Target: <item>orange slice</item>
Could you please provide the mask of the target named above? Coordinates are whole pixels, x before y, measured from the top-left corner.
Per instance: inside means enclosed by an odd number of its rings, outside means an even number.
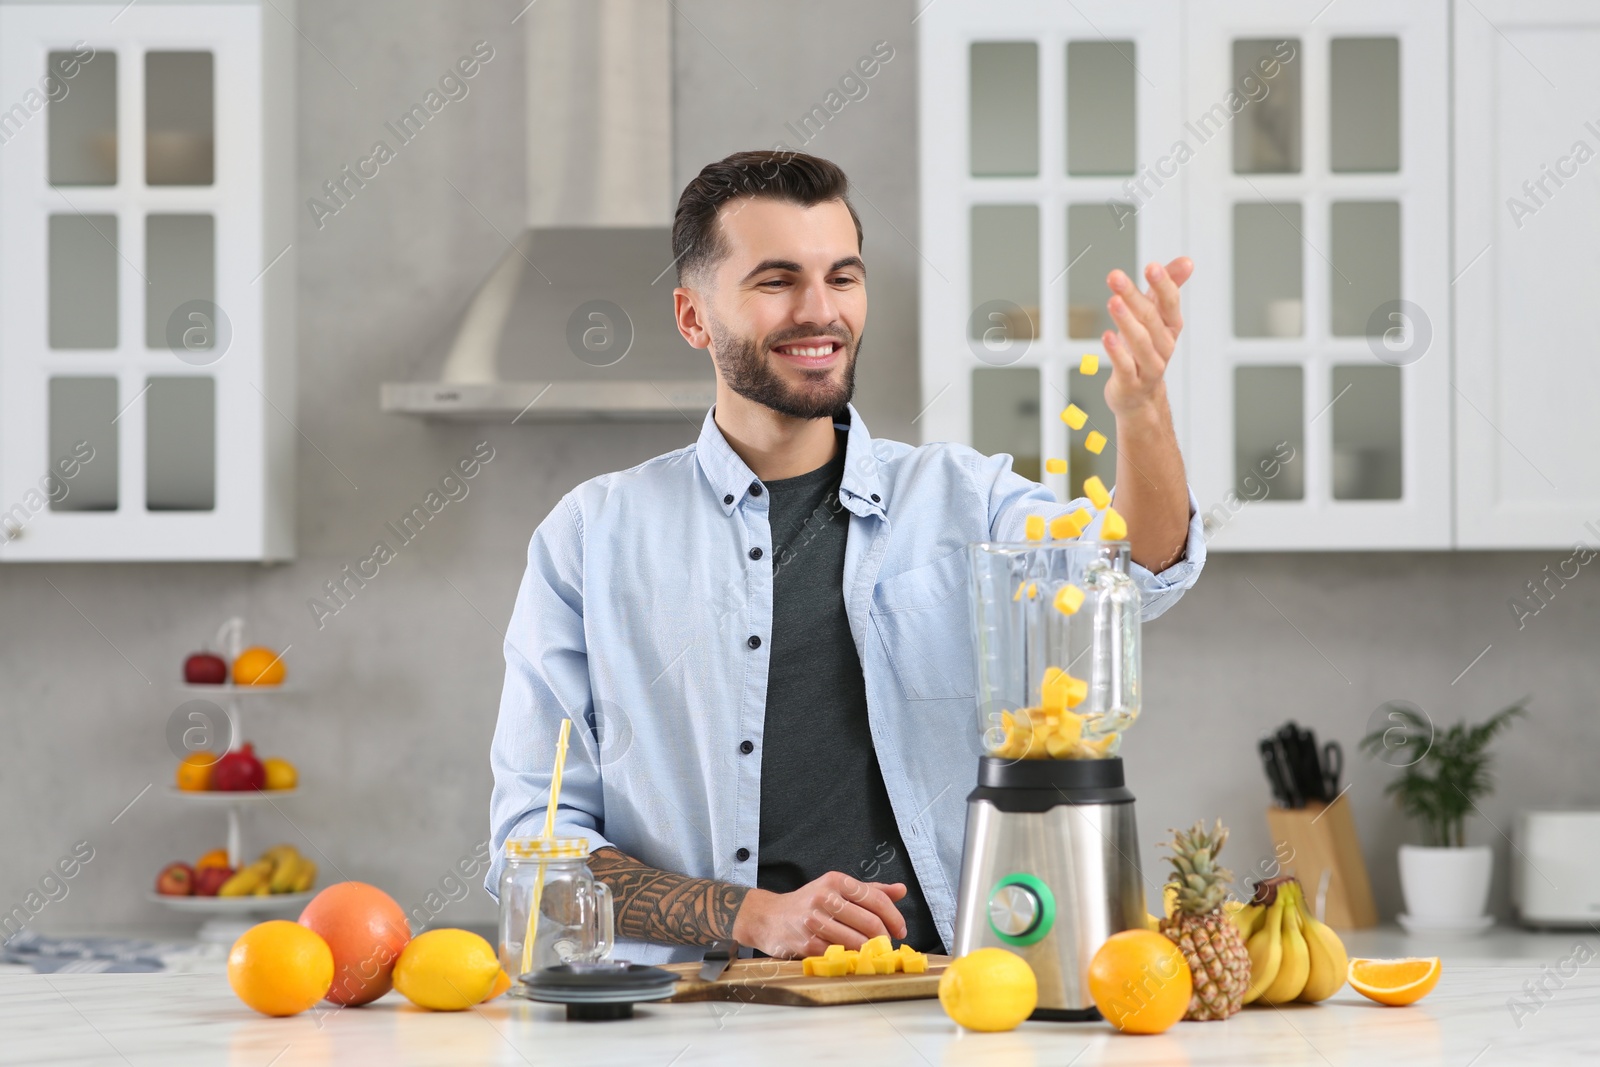
[[[1436,986],[1442,971],[1441,960],[1437,957],[1427,958],[1374,959],[1353,958],[1349,961],[1347,979],[1351,987],[1370,999],[1386,1005],[1401,1006],[1412,1004],[1426,996]]]

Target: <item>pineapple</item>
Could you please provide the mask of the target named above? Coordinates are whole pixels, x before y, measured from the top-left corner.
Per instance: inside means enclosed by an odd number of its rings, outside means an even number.
[[[1219,819],[1210,832],[1199,821],[1189,831],[1173,831],[1171,862],[1175,871],[1168,885],[1175,889],[1171,914],[1159,922],[1159,931],[1179,948],[1193,973],[1193,993],[1185,1019],[1200,1021],[1225,1019],[1241,1010],[1243,996],[1251,980],[1251,961],[1242,935],[1224,907],[1233,873],[1217,864],[1216,857],[1226,841],[1228,832]]]

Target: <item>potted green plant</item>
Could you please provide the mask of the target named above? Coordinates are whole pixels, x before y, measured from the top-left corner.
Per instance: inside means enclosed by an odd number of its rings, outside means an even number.
[[[1395,798],[1402,811],[1420,824],[1426,837],[1426,845],[1402,844],[1399,850],[1399,871],[1406,912],[1398,918],[1409,929],[1483,929],[1492,924],[1486,913],[1492,870],[1492,851],[1488,845],[1466,845],[1465,820],[1492,791],[1490,744],[1515,718],[1526,715],[1527,697],[1501,709],[1479,724],[1458,723],[1446,730],[1437,729],[1426,715],[1410,705],[1393,701],[1382,708],[1387,726],[1374,727],[1359,743],[1363,752],[1403,771],[1384,791]]]

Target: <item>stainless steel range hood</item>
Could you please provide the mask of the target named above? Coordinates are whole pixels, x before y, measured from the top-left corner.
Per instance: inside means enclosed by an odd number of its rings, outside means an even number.
[[[437,381],[387,382],[381,386],[382,411],[438,418],[527,422],[557,419],[690,419],[697,423],[714,399],[715,381],[707,352],[689,347],[675,329],[671,304],[675,280],[670,235],[674,198],[671,182],[671,25],[669,0],[539,0],[522,14],[527,41],[527,225],[470,300]]]

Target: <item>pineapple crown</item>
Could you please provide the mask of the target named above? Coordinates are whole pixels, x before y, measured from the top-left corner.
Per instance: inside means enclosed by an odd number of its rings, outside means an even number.
[[[1231,871],[1217,864],[1216,859],[1227,839],[1228,831],[1218,819],[1209,832],[1200,820],[1188,831],[1171,830],[1174,840],[1164,843],[1174,852],[1168,859],[1174,869],[1168,884],[1176,886],[1175,910],[1184,914],[1201,915],[1217,910],[1227,897],[1233,876]]]

